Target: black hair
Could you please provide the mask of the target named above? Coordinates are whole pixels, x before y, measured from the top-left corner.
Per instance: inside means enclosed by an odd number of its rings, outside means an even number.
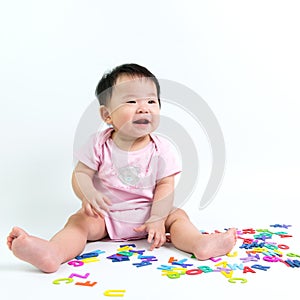
[[[123,64],[116,67],[103,75],[96,88],[95,93],[100,105],[107,105],[107,103],[111,97],[112,93],[112,89],[120,75],[125,74],[133,77],[137,76],[140,77],[146,77],[152,80],[155,84],[157,91],[159,106],[161,106],[160,99],[160,86],[158,81],[156,77],[146,68],[142,66],[137,64],[132,63],[130,64]]]

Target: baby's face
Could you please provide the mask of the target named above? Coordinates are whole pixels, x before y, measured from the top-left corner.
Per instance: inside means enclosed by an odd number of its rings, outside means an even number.
[[[144,136],[154,131],[159,126],[159,115],[160,111],[156,87],[155,83],[150,78],[140,77],[133,78],[126,75],[122,75],[117,80],[116,84],[113,89],[111,100],[108,106],[108,109],[110,113],[111,123],[116,131],[125,135],[136,138]]]

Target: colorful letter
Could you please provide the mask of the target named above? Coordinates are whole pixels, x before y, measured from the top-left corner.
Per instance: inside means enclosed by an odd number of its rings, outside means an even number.
[[[65,282],[67,284],[72,283],[74,280],[71,278],[59,278],[61,279],[57,279],[52,282],[54,284],[61,284],[61,282]]]
[[[116,297],[123,297],[125,292],[127,291],[125,290],[106,290],[104,293],[105,296]]]
[[[73,273],[68,277],[71,278],[76,277],[85,279],[91,274],[89,273],[84,274],[86,275],[75,274],[77,273]]]
[[[256,273],[254,270],[247,266],[245,266],[243,270],[243,273],[249,273],[247,272]]]
[[[89,281],[85,281],[87,282],[76,282],[75,285],[88,286],[92,287],[96,284],[98,283],[96,282],[92,282],[92,283]]]
[[[246,284],[247,280],[243,278],[230,278],[228,281],[231,283],[237,283],[235,282],[240,281],[240,283],[244,284],[245,282]]]

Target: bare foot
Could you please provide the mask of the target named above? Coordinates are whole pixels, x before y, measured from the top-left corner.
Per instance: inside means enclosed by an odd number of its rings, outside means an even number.
[[[232,228],[223,233],[202,234],[197,242],[194,253],[195,257],[201,260],[206,260],[210,258],[224,255],[230,252],[234,246],[236,242],[237,237],[235,228]]]
[[[7,238],[7,244],[9,248],[14,254],[16,257],[33,265],[42,271],[47,273],[51,273],[57,271],[61,263],[58,258],[58,255],[55,254],[55,249],[53,249],[48,241],[32,236],[26,233],[22,228],[14,227]]]

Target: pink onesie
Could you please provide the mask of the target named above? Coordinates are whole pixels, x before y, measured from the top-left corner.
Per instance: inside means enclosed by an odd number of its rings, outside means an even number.
[[[137,239],[146,237],[147,233],[137,233],[133,229],[140,226],[150,217],[150,213],[156,182],[161,179],[168,176],[177,174],[181,172],[180,161],[173,145],[165,138],[151,134],[151,141],[145,148],[135,151],[127,152],[117,147],[111,138],[113,128],[108,128],[101,132],[98,132],[92,136],[84,147],[75,155],[77,159],[92,169],[96,171],[93,181],[95,188],[107,196],[111,200],[112,204],[109,208],[109,212],[104,214],[106,226],[109,236],[113,240],[124,240]]]

